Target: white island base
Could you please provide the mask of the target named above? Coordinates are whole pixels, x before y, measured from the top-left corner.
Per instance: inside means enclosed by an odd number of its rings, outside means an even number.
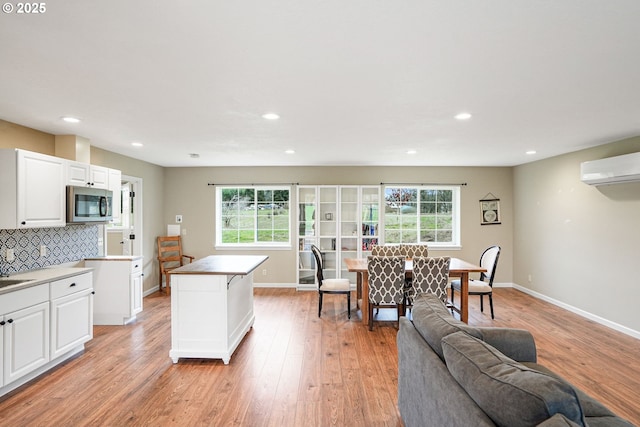
[[[174,364],[181,358],[208,358],[221,359],[225,364],[229,364],[231,356],[254,323],[253,296],[253,270],[268,258],[260,256],[211,256],[174,270],[171,275],[171,315],[172,345],[169,355]]]

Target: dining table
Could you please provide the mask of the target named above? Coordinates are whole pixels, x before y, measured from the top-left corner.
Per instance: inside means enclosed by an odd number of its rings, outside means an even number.
[[[454,310],[459,313],[461,321],[468,323],[468,297],[469,273],[477,273],[486,272],[485,268],[458,258],[450,257],[449,277],[459,277],[461,285],[461,292],[460,305],[456,306],[451,302]],[[368,296],[368,260],[365,258],[345,258],[344,261],[348,271],[357,273],[357,285],[360,291],[358,294],[362,295],[360,304],[361,312],[361,317],[364,324],[368,324],[369,311],[368,308],[369,301]],[[407,259],[405,265],[405,271],[411,273],[413,268],[413,263],[411,259]]]

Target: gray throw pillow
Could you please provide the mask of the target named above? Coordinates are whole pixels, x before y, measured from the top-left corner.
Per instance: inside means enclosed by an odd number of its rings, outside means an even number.
[[[412,321],[416,329],[439,357],[444,361],[444,357],[441,344],[442,338],[454,332],[463,331],[478,338],[482,338],[482,334],[478,329],[471,327],[464,323],[454,318],[442,302],[436,295],[428,293],[423,293],[416,298],[412,309]]]
[[[570,385],[551,376],[529,368],[505,356],[490,345],[463,332],[458,332],[443,338],[442,345],[446,364],[451,374],[483,411],[499,426],[518,427],[535,426],[543,422],[557,413],[561,414],[570,421],[580,426],[585,426],[584,414],[576,393]]]

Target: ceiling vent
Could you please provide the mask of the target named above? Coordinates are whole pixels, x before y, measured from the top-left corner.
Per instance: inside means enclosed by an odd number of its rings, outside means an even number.
[[[640,152],[597,160],[581,162],[581,181],[590,185],[605,185],[640,181]]]

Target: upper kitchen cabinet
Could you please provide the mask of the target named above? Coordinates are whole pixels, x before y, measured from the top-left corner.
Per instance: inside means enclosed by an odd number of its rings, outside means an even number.
[[[0,201],[0,229],[55,227],[62,227],[66,225],[65,204],[65,173],[66,161],[60,158],[18,149],[0,149],[0,156]]]
[[[92,165],[85,163],[73,161],[68,161],[66,169],[66,181],[67,185],[78,186],[85,186],[102,189],[109,189],[109,169],[105,167]]]
[[[112,206],[112,218],[111,222],[116,224],[120,223],[121,217],[121,172],[122,171],[75,161],[66,161],[66,185],[95,188],[100,189],[107,189],[113,191]]]

